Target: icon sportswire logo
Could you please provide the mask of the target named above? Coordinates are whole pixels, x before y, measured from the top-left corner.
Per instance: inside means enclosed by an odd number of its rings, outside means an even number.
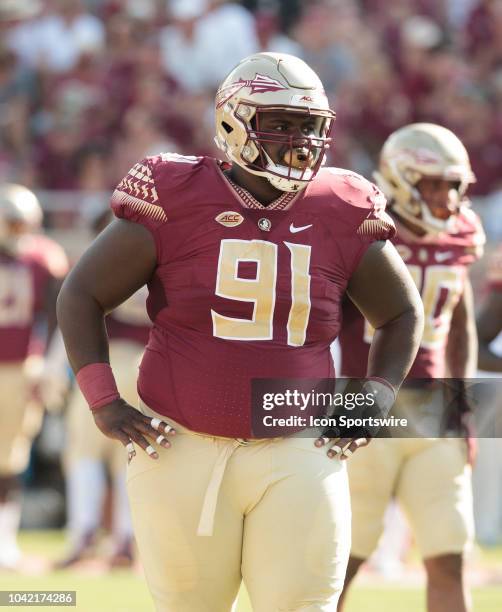
[[[257,73],[253,79],[240,79],[220,90],[217,95],[217,108],[219,108],[225,104],[225,102],[243,88],[246,87],[250,88],[250,95],[258,93],[276,92],[277,91],[286,90],[287,88],[277,80],[267,76]]]
[[[295,227],[293,223],[291,223],[289,229],[291,233],[297,233],[303,231],[312,227],[312,223],[308,225]]]

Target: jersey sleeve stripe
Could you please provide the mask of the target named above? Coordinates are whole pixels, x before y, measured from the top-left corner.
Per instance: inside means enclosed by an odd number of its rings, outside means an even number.
[[[140,215],[147,216],[157,221],[163,222],[167,221],[167,217],[164,211],[160,205],[150,203],[135,197],[117,188],[112,195],[112,203],[117,206],[127,207]]]
[[[380,238],[387,237],[392,237],[395,233],[395,227],[392,222],[388,222],[382,219],[365,219],[361,224],[357,230],[357,234],[364,236],[372,236]]]

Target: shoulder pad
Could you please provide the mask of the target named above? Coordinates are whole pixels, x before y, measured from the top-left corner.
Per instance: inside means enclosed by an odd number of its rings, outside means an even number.
[[[148,157],[133,166],[119,184],[112,197],[112,207],[116,216],[137,222],[143,223],[151,227],[158,227],[167,221],[176,199],[169,196],[176,192],[185,191],[188,185],[193,186],[194,173],[198,172],[208,158],[191,156],[185,156],[174,153],[162,153],[155,156]]]
[[[341,216],[354,230],[361,237],[372,240],[383,240],[392,238],[396,232],[394,221],[385,211],[386,205],[386,198],[378,187],[357,173],[338,168],[327,168],[321,174],[322,186],[329,196],[336,196],[334,200],[337,214]]]
[[[485,242],[486,238],[480,217],[478,215],[470,206],[462,206],[460,210],[459,217],[463,225],[464,231],[469,231],[476,237],[477,241]]]
[[[153,176],[158,190],[165,189],[174,189],[181,187],[185,188],[187,182],[191,181],[194,173],[204,162],[206,158],[193,156],[186,156],[175,153],[162,153],[152,159],[152,166]]]
[[[337,168],[327,168],[322,174],[329,185],[330,189],[334,193],[343,201],[353,206],[360,208],[367,208],[376,212],[385,210],[386,204],[386,199],[384,195],[377,186],[362,176],[354,172],[345,169]]]
[[[458,233],[464,238],[466,248],[478,258],[482,256],[486,241],[486,237],[480,218],[473,209],[468,206],[462,206],[458,218]]]

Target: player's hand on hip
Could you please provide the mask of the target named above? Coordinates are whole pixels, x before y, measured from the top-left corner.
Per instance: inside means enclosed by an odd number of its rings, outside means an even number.
[[[139,446],[153,459],[158,459],[159,455],[150,442],[151,439],[164,448],[170,448],[171,444],[166,436],[175,434],[175,430],[167,423],[157,418],[147,417],[121,399],[118,399],[92,412],[97,426],[103,434],[111,438],[119,440],[127,449],[129,463],[136,454],[135,445]]]
[[[324,446],[327,447],[327,456],[330,458],[337,458],[342,460],[346,460],[355,453],[358,449],[366,446],[371,442],[371,437],[331,437],[321,436],[315,440],[314,444],[319,448]]]

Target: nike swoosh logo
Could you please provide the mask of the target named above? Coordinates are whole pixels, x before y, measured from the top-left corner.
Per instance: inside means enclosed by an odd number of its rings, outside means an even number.
[[[297,233],[305,230],[313,226],[310,224],[305,226],[295,227],[292,222],[289,228],[289,229],[291,233]]]
[[[453,252],[449,251],[445,252],[439,252],[435,253],[435,258],[437,262],[441,262],[445,261],[453,256]]]

